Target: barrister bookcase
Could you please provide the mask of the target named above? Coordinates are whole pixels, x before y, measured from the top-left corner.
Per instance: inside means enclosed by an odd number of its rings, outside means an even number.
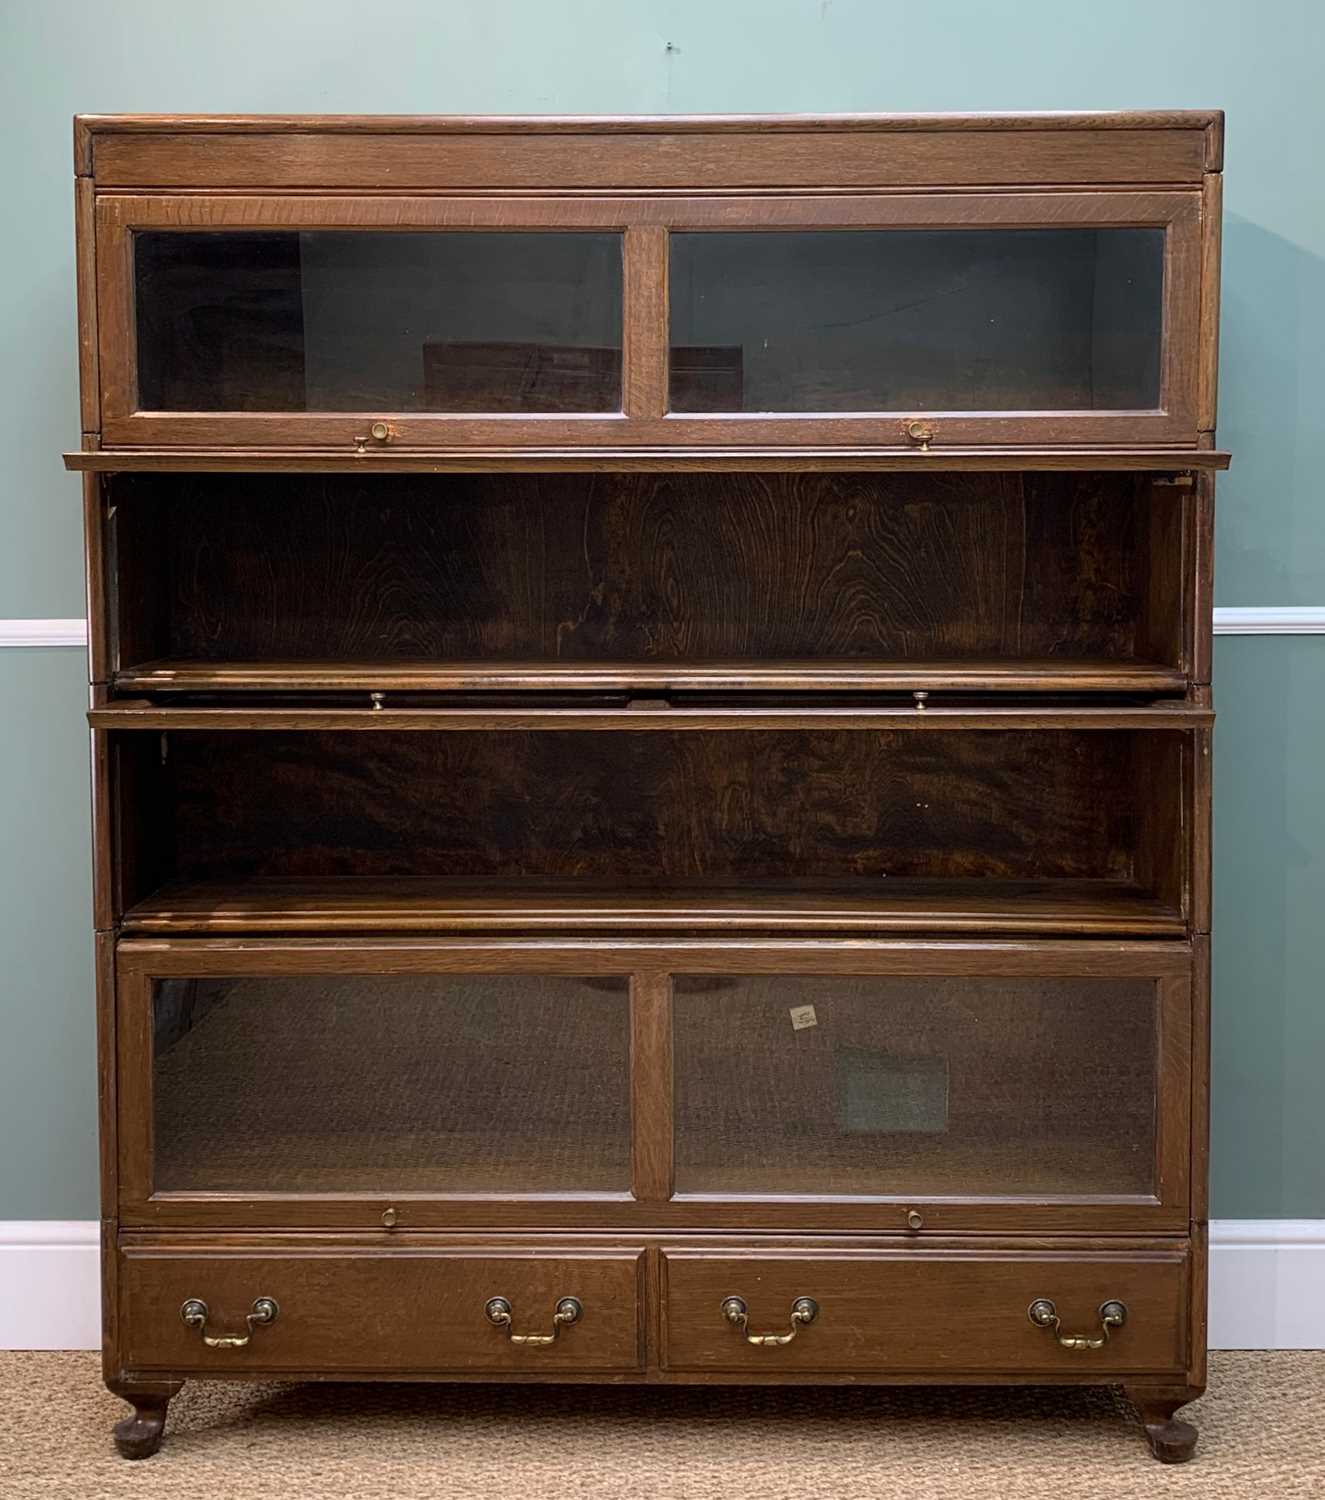
[[[1197,1434],[1173,1414],[1204,1386],[1212,535],[1222,118],[1216,111],[1054,115],[651,118],[80,117],[75,126],[82,437],[89,599],[103,1187],[105,1380],[134,1407],[115,1432],[125,1457],[153,1453],[184,1380],[295,1378],[746,1383],[921,1382],[1111,1384],[1126,1390],[1159,1459],[1189,1458]]]

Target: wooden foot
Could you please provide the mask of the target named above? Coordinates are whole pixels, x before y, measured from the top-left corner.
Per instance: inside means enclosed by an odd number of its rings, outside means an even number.
[[[1130,1387],[1125,1393],[1138,1410],[1153,1456],[1162,1463],[1181,1463],[1189,1461],[1194,1455],[1198,1437],[1197,1429],[1191,1424],[1175,1418],[1174,1411],[1200,1395],[1199,1389],[1161,1395]]]
[[[144,1459],[156,1453],[161,1443],[169,1400],[181,1387],[182,1382],[147,1389],[110,1387],[115,1393],[133,1405],[134,1412],[114,1425],[113,1434],[117,1451],[125,1459]]]

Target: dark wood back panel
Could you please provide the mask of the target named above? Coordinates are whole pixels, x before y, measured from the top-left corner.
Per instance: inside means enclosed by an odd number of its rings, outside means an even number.
[[[1135,776],[1135,734],[1125,731],[998,731],[979,734],[845,731],[658,732],[643,734],[573,731],[338,734],[334,732],[173,733],[159,801],[139,795],[132,816],[172,820],[181,877],[365,875],[499,880],[546,879],[644,883],[830,877],[1131,878],[1151,802],[1178,796],[1178,787]]]
[[[1125,473],[858,474],[804,473],[408,476],[125,475],[110,483],[121,534],[121,652],[220,660],[524,660],[568,662],[785,658],[1130,657],[1181,642],[1149,624],[1152,526],[1145,479]],[[144,538],[164,537],[168,578],[136,576],[154,560]]]

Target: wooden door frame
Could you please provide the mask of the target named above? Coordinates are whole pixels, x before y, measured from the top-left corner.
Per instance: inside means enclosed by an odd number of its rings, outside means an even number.
[[[387,453],[474,447],[713,447],[780,445],[869,445],[884,451],[914,451],[905,431],[908,420],[922,415],[934,426],[934,451],[966,445],[1156,445],[1197,443],[1199,346],[1202,311],[1202,212],[1198,189],[956,192],[687,196],[426,196],[101,193],[94,205],[102,446],[318,447],[352,454],[368,422],[383,419],[393,431]],[[1160,404],[1154,410],[708,414],[669,413],[667,409],[667,233],[933,229],[1156,227],[1166,230]],[[150,229],[233,231],[294,229],[615,232],[623,235],[623,406],[617,413],[475,415],[408,412],[237,413],[137,411],[132,234]]]
[[[395,1207],[399,1229],[814,1232],[906,1230],[908,1213],[919,1211],[929,1232],[1154,1233],[1186,1231],[1189,1223],[1194,988],[1191,944],[1171,942],[795,939],[739,940],[439,939],[416,940],[200,939],[121,941],[117,956],[117,1149],[120,1225],[127,1229],[380,1229],[384,1210]],[[1157,982],[1155,1195],[981,1196],[918,1198],[809,1195],[672,1195],[670,975],[679,974],[799,974],[1153,979]],[[156,977],[488,973],[631,975],[632,1193],[509,1195],[363,1192],[339,1194],[157,1193],[152,1192],[151,985]]]

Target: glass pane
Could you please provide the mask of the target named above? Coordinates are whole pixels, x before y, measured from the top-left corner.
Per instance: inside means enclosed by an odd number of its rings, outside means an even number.
[[[139,408],[145,410],[235,411],[500,412],[615,411],[621,406],[622,240],[616,233],[286,231],[278,232],[167,232],[135,234]]]
[[[927,230],[686,233],[671,236],[671,407],[678,411],[992,411],[1156,408],[1159,399],[1164,233],[1162,229]]]
[[[157,981],[154,994],[155,1187],[159,1191],[349,1191],[528,1192],[629,1190],[628,979],[466,975],[184,979]]]
[[[1153,1193],[1155,1148],[1156,986],[1150,980],[825,977],[753,976],[734,978],[678,977],[674,986],[676,1187],[682,1193],[962,1196]]]

